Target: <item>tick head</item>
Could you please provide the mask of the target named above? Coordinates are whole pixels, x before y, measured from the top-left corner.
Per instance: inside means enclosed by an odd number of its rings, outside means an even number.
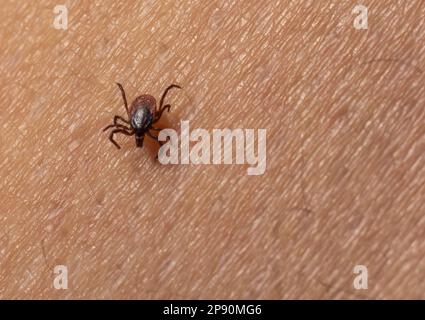
[[[140,135],[137,134],[137,132],[135,136],[136,142],[136,146],[142,148],[143,146],[144,138],[144,134]]]

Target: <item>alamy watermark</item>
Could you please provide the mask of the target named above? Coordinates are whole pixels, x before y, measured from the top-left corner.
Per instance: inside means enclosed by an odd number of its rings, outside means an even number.
[[[53,11],[55,15],[53,23],[53,27],[58,30],[66,30],[68,27],[68,10],[66,6],[64,5],[56,5],[53,10]]]
[[[368,9],[366,6],[362,5],[357,5],[353,8],[352,13],[357,15],[353,22],[354,28],[358,30],[367,30],[368,28]]]
[[[354,280],[353,283],[354,288],[358,290],[364,290],[368,289],[368,270],[366,266],[362,265],[356,265],[353,270],[355,275],[357,275]]]
[[[160,131],[158,139],[165,142],[159,150],[158,159],[161,164],[249,164],[252,166],[247,169],[247,175],[263,175],[266,169],[266,129],[212,129],[211,134],[207,129],[198,128],[190,131],[189,121],[181,121],[181,128],[180,137],[174,129],[165,129]]]
[[[68,270],[67,266],[63,265],[58,265],[54,267],[54,269],[55,277],[53,281],[53,287],[56,289],[68,289]]]

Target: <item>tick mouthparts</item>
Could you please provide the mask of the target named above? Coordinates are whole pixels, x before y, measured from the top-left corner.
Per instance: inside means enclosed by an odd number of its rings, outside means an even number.
[[[136,146],[139,147],[143,147],[144,137],[137,137],[136,135]]]

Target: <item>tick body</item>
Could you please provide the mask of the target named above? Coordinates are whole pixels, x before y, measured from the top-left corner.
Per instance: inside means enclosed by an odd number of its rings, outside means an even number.
[[[103,131],[113,128],[109,136],[109,140],[119,149],[121,148],[114,139],[114,135],[120,133],[130,136],[135,134],[136,146],[139,147],[143,147],[144,137],[146,135],[158,142],[161,146],[163,144],[158,139],[151,131],[159,131],[162,130],[153,126],[161,117],[164,110],[170,111],[171,106],[168,104],[164,105],[165,98],[169,90],[173,88],[181,88],[180,86],[173,84],[167,87],[162,96],[160,101],[159,108],[157,108],[156,100],[153,96],[146,94],[139,96],[134,100],[129,109],[127,102],[126,95],[122,85],[118,82],[117,84],[121,92],[128,119],[124,119],[123,117],[116,115],[112,124],[104,128]],[[119,123],[120,120],[123,123]]]

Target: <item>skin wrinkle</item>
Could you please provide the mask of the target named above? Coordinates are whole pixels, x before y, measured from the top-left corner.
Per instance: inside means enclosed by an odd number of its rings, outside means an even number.
[[[325,1],[244,3],[239,1],[209,3],[152,1],[141,6],[137,1],[124,4],[81,2],[70,5],[70,29],[61,32],[51,28],[53,2],[42,5],[6,3],[1,9],[0,69],[2,74],[0,90],[1,148],[2,156],[0,194],[7,199],[1,225],[8,243],[0,257],[0,298],[11,298],[419,298],[423,298],[423,253],[424,135],[422,45],[424,39],[423,6],[417,1],[394,5],[390,1],[366,1],[371,13],[369,31],[356,31],[352,26],[354,1],[331,3]],[[116,114],[125,114],[121,99],[113,82],[122,81],[130,99],[145,91],[158,97],[170,82],[182,83],[184,90],[169,96],[172,108],[165,121],[178,130],[180,119],[190,119],[191,128],[267,128],[267,169],[263,177],[246,177],[244,166],[158,166],[153,160],[153,143],[142,150],[135,149],[134,140],[119,137],[122,150],[116,152],[100,129]],[[70,271],[70,290],[52,290],[52,266],[65,263]],[[357,263],[369,266],[369,290],[360,292],[353,289],[353,268]]]

